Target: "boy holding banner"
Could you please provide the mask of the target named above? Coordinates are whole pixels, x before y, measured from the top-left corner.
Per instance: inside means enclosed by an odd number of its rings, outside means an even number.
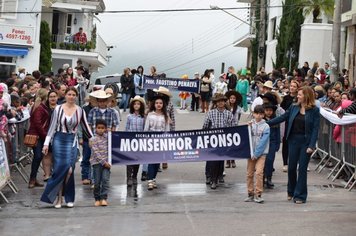
[[[236,121],[233,117],[232,111],[229,111],[226,105],[227,97],[222,94],[216,93],[213,98],[213,105],[211,110],[207,114],[204,121],[203,129],[209,129],[229,127],[236,126]],[[224,167],[224,161],[207,161],[206,166],[205,175],[206,173],[206,184],[211,184],[211,189],[216,189],[219,177],[223,175]]]
[[[263,190],[263,183],[264,169],[266,156],[269,151],[270,128],[264,119],[265,111],[264,107],[261,105],[257,105],[254,110],[253,113],[254,118],[251,123],[252,135],[253,156],[248,160],[247,169],[247,182],[248,196],[245,200],[245,202],[250,202],[263,203],[264,199],[261,197]],[[256,171],[256,188],[254,188],[254,177]]]

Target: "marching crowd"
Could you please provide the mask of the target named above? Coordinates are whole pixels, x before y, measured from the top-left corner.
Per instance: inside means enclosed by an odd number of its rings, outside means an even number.
[[[95,206],[107,206],[111,166],[108,160],[108,131],[117,131],[122,120],[120,110],[129,110],[125,127],[126,132],[158,132],[175,131],[175,118],[171,92],[165,87],[147,91],[144,87],[144,69],[141,65],[136,69],[125,68],[120,80],[122,90],[118,91],[108,86],[104,89],[94,87],[88,94],[90,76],[79,60],[77,67],[73,69],[68,65],[63,65],[56,75],[50,74],[43,75],[37,70],[28,75],[23,67],[11,74],[10,78],[0,85],[0,137],[5,143],[10,163],[16,162],[16,149],[14,139],[16,128],[15,124],[26,117],[30,117],[24,143],[34,151],[28,188],[43,187],[37,176],[39,168],[42,163],[46,185],[40,201],[54,204],[56,208],[61,208],[63,202],[62,195],[69,208],[74,206],[75,196],[74,171],[78,156],[79,145],[83,146],[81,172],[83,185],[93,185],[94,190]],[[287,198],[298,204],[307,202],[307,171],[310,156],[316,148],[320,118],[319,107],[326,107],[334,111],[341,117],[347,113],[356,113],[356,83],[350,83],[347,70],[342,70],[337,81],[331,83],[329,66],[327,62],[322,69],[316,61],[311,69],[306,61],[303,67],[289,72],[285,67],[267,74],[262,67],[254,77],[247,68],[237,72],[230,66],[227,72],[216,78],[212,69],[207,69],[202,75],[195,73],[192,79],[200,81],[200,93],[179,92],[180,109],[187,109],[187,99],[191,98],[190,110],[206,113],[201,129],[207,129],[229,127],[238,125],[241,115],[250,111],[254,118],[251,122],[253,155],[248,161],[246,174],[248,195],[245,201],[264,202],[262,195],[264,186],[273,189],[274,158],[282,145],[283,171],[288,173]],[[224,168],[236,168],[235,160],[228,161],[208,161],[205,168],[206,182],[214,190],[224,181]],[[141,181],[147,181],[147,190],[154,190],[157,186],[156,178],[161,165],[157,163],[142,166]],[[126,170],[128,187],[138,184],[139,165],[129,165]],[[157,74],[156,68],[152,65],[149,76],[165,78],[164,74]],[[116,98],[119,91],[123,95],[119,104]],[[167,168],[167,164],[163,163],[162,168]],[[190,79],[185,74],[182,79]]]

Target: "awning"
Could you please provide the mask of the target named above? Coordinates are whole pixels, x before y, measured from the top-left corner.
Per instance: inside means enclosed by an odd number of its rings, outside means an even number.
[[[8,47],[0,46],[0,56],[24,56],[28,54],[28,48],[14,47]]]

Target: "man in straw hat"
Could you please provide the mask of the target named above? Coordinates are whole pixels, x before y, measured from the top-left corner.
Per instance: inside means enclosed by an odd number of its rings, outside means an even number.
[[[203,126],[205,130],[218,128],[231,127],[236,125],[236,122],[231,111],[228,110],[226,105],[227,97],[222,94],[215,94],[213,98],[213,104],[212,108],[206,115]],[[224,165],[224,161],[207,161],[205,170],[206,178],[206,184],[210,184],[212,189],[216,189],[218,182],[218,178],[220,183],[224,183],[223,177]]]
[[[266,81],[263,85],[261,89],[260,87],[260,95],[263,95],[268,92],[271,92],[273,88],[273,84],[272,81]],[[263,100],[261,96],[258,96],[253,102],[251,106],[251,112],[253,112],[255,107],[258,105],[262,105],[263,104]]]

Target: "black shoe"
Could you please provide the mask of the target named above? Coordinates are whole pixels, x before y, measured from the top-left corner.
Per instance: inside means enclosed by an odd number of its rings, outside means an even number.
[[[272,178],[271,177],[267,177],[266,185],[268,189],[273,189],[274,187],[274,183],[273,185]]]
[[[211,178],[210,177],[206,177],[206,183],[207,185],[211,184]]]
[[[214,181],[211,185],[211,189],[216,189],[217,187],[217,185]]]
[[[147,172],[145,171],[143,171],[141,177],[141,181],[146,181],[147,179]]]

